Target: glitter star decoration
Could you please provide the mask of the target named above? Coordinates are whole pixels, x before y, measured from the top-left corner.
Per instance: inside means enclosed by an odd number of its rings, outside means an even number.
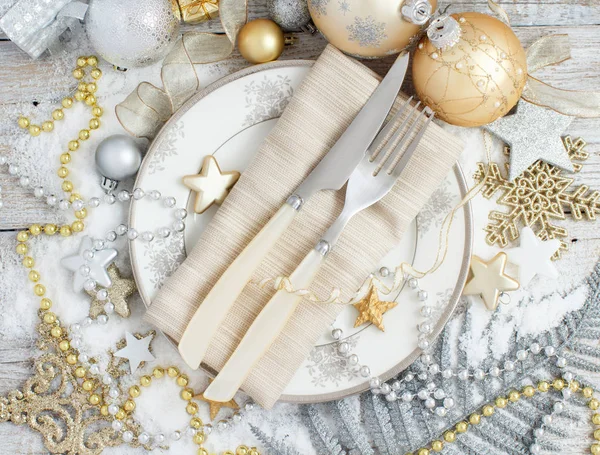
[[[519,283],[504,273],[507,261],[507,255],[501,251],[491,260],[486,262],[477,256],[473,256],[471,260],[471,269],[473,276],[464,288],[463,295],[481,295],[486,307],[491,311],[495,310],[498,305],[501,293],[515,290],[519,288]]]
[[[117,255],[117,251],[109,247],[99,251],[92,251],[93,247],[92,239],[88,236],[84,236],[81,242],[78,253],[64,258],[60,261],[62,266],[74,273],[73,283],[74,291],[78,292],[84,289],[84,284],[87,279],[92,279],[102,286],[108,288],[111,284],[111,280],[106,268],[113,262]],[[89,267],[89,273],[87,276],[81,273],[83,265]],[[91,253],[91,257],[85,259],[85,255]]]
[[[133,374],[144,362],[156,360],[154,356],[150,351],[150,344],[154,338],[154,334],[150,334],[144,337],[137,337],[126,331],[126,346],[113,354],[116,357],[123,358],[128,360],[131,374]]]
[[[487,243],[505,248],[511,241],[518,239],[521,226],[530,226],[541,240],[562,239],[568,236],[568,232],[564,227],[553,224],[558,220],[565,220],[568,213],[571,218],[578,221],[583,219],[595,220],[600,211],[600,192],[591,190],[584,184],[571,189],[574,179],[563,176],[560,169],[542,161],[538,161],[512,182],[502,175],[499,164],[489,163],[489,172],[481,195],[489,199],[499,192],[502,193],[497,202],[509,208],[509,212],[491,211],[489,215],[490,223],[485,227]],[[564,140],[564,146],[573,164],[575,173],[582,169],[581,161],[585,161],[588,157],[585,147],[586,143],[581,138],[574,141],[568,136]],[[478,169],[474,176],[476,183],[481,182],[486,175],[487,165],[483,163],[478,163]],[[567,249],[567,245],[563,240],[561,246],[552,259],[559,259],[562,251]]]
[[[381,301],[378,296],[377,290],[372,286],[368,293],[364,298],[353,305],[357,310],[359,314],[355,322],[354,327],[358,327],[363,324],[369,322],[376,326],[379,330],[384,331],[383,316],[387,311],[397,306],[398,303],[393,301]]]
[[[200,215],[214,204],[221,204],[225,199],[234,185],[240,177],[240,173],[236,171],[226,172],[222,172],[214,156],[209,154],[204,159],[200,173],[195,175],[188,175],[183,177],[183,182],[185,186],[198,193],[197,194],[194,206],[194,211]]]
[[[574,169],[568,154],[565,150],[560,135],[572,123],[573,117],[562,115],[550,109],[544,108],[521,100],[517,106],[516,114],[507,115],[484,127],[509,145],[511,149],[510,160],[509,181],[513,181],[534,163],[539,160],[572,172]]]
[[[123,318],[127,318],[131,315],[127,298],[134,294],[137,289],[134,279],[125,278],[121,277],[120,272],[115,264],[110,264],[107,271],[112,283],[111,287],[107,288],[108,298],[104,300],[98,299],[98,290],[88,291],[85,292],[92,298],[90,305],[89,315],[92,319],[96,319],[98,315],[107,313],[105,307],[110,302],[114,307],[114,311]]]
[[[204,393],[197,395],[193,398],[208,403],[209,407],[210,419],[214,420],[220,411],[223,407],[228,408],[235,410],[239,410],[239,406],[234,399],[227,402],[220,402],[212,401],[204,397]]]

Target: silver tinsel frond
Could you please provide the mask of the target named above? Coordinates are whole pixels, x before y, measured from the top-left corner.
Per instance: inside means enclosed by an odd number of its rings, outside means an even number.
[[[361,395],[357,403],[355,398],[321,405],[304,406],[305,422],[311,431],[312,441],[318,455],[403,455],[414,451],[441,435],[445,429],[466,418],[484,403],[514,388],[519,389],[525,385],[556,376],[564,372],[555,365],[555,361],[530,357],[518,368],[500,378],[489,377],[482,381],[460,381],[456,377],[441,380],[439,385],[456,400],[456,404],[445,417],[436,417],[419,402],[406,403],[401,400],[388,403],[383,397],[367,392]],[[562,357],[567,358],[569,367],[577,381],[588,385],[592,373],[600,373],[600,365],[587,359],[600,357],[600,348],[597,341],[600,337],[600,263],[589,278],[589,296],[582,308],[567,314],[561,324],[539,336],[534,340],[515,331],[510,338],[506,359],[513,359],[516,353],[536,341],[544,345],[553,345]],[[554,401],[546,396],[538,395],[531,399],[519,401],[495,414],[444,448],[444,453],[450,455],[506,455],[529,454],[529,448],[534,439],[532,430],[540,425],[542,417],[551,411]],[[462,342],[471,331],[471,316],[468,308],[463,307],[439,338],[432,353],[435,361],[442,368],[465,369],[473,363]],[[562,413],[546,429],[546,435],[538,441],[543,453],[565,454],[565,441],[584,438],[577,438],[577,424],[586,419],[586,406],[575,394]],[[416,377],[399,392],[417,393],[429,381],[418,379],[418,373],[427,370],[418,360],[411,368]],[[495,358],[490,352],[477,367],[487,369],[504,360]],[[500,314],[490,318],[486,331],[495,325],[503,323]]]

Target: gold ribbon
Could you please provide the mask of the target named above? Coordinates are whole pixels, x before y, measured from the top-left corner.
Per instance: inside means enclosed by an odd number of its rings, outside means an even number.
[[[556,34],[543,37],[537,40],[527,51],[528,79],[521,97],[528,102],[551,109],[565,115],[579,117],[600,117],[600,92],[563,90],[547,84],[530,75],[541,68],[561,63],[571,58],[569,38],[567,34]],[[488,0],[488,6],[505,24],[510,25],[510,21],[507,13],[500,5],[493,0]]]
[[[144,81],[122,102],[115,107],[117,117],[124,129],[134,136],[152,139],[165,122],[200,88],[200,81],[193,64],[211,63],[226,59],[233,50],[238,32],[247,20],[247,0],[220,0],[220,18],[225,34],[217,34],[201,32],[189,32],[184,34],[164,60],[161,71],[162,89]]]

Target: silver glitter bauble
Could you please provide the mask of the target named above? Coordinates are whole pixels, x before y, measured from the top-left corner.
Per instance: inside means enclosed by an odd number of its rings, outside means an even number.
[[[128,0],[91,0],[89,6],[85,20],[86,32],[96,52],[110,63],[122,68],[138,67],[150,64],[166,56],[179,36],[180,19],[179,11],[172,0],[146,0],[142,1]]]
[[[311,19],[311,17],[308,9],[307,0],[268,0],[267,5],[269,15],[273,21],[277,23],[284,31],[296,31],[305,27]]]
[[[120,181],[135,175],[139,169],[142,159],[142,152],[134,139],[125,135],[113,135],[103,140],[98,146],[95,153],[95,157],[96,167],[103,177],[101,185],[105,190],[110,191],[115,189]]]

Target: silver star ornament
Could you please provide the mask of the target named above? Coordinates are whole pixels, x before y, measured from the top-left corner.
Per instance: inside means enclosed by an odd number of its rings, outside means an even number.
[[[112,282],[107,270],[108,266],[114,261],[118,254],[116,250],[108,248],[98,251],[93,251],[93,244],[92,240],[89,236],[85,236],[81,242],[78,253],[61,259],[61,265],[74,273],[73,282],[73,287],[75,292],[83,291],[85,280],[91,279],[95,281],[100,285],[107,288],[111,286]],[[83,270],[83,266],[89,267],[89,274],[84,275]]]
[[[152,334],[140,339],[136,338],[133,334],[126,332],[126,347],[114,353],[114,356],[127,359],[129,363],[131,375],[138,369],[138,368],[142,362],[151,361],[155,360],[155,358],[149,350],[151,341],[152,341],[154,336]]]
[[[483,127],[510,145],[510,159],[509,180],[512,181],[538,160],[542,160],[550,164],[568,171],[573,171],[573,165],[565,148],[560,135],[566,130],[572,121],[572,117],[560,114],[552,110],[520,100],[515,114],[505,116]]]
[[[557,239],[552,239],[545,241],[540,240],[530,227],[525,227],[521,230],[520,237],[520,246],[506,250],[509,262],[513,263],[519,267],[519,281],[522,286],[526,285],[537,275],[541,275],[553,278],[558,277],[558,272],[552,262],[551,258],[561,246],[561,241]]]

